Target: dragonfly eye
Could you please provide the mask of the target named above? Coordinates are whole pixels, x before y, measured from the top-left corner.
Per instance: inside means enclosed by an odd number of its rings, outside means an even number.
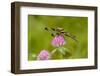
[[[63,31],[61,31],[61,33],[66,33]]]

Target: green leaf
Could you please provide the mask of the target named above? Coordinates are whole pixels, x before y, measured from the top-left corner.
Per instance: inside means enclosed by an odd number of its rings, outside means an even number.
[[[61,47],[65,52],[69,52],[69,50],[67,48]]]
[[[57,50],[63,55],[65,55],[66,51],[63,51],[65,50],[61,47],[60,46]]]
[[[70,50],[66,49],[68,48],[63,47],[59,47],[59,51],[63,56],[63,58],[67,58],[71,56],[71,54]]]
[[[55,50],[52,50],[51,54],[54,54],[57,50],[58,49],[53,49]]]
[[[66,53],[65,52],[64,58],[67,58],[71,56],[72,55],[70,51],[71,50],[67,50],[69,49],[63,47],[63,49]]]
[[[57,48],[53,50],[52,49],[51,56],[52,54],[52,59],[64,59],[62,58],[66,59],[71,56],[71,54],[67,48],[61,47],[59,47]]]
[[[55,50],[57,51],[51,54],[52,56],[51,55],[52,59],[63,59],[63,56],[59,51]]]

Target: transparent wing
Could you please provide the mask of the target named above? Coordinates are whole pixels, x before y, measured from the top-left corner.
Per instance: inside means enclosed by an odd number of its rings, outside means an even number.
[[[77,37],[68,32],[64,32],[65,35],[71,38],[75,41],[78,42]]]

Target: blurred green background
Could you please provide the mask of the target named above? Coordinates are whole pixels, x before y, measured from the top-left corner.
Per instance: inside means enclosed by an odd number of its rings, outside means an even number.
[[[79,42],[76,42],[70,38],[68,37],[66,37],[66,45],[64,47],[68,49],[70,52],[71,54],[68,58],[67,56],[64,58],[68,59],[72,59],[87,58],[88,56],[88,18],[86,17],[78,17],[70,16],[72,17],[66,16],[54,16],[38,15],[28,15],[28,59],[29,61],[34,60],[36,60],[36,56],[38,55],[40,51],[44,49],[49,51],[51,52],[54,48],[51,44],[51,42],[53,38],[50,34],[50,33],[45,30],[44,28],[47,27],[54,27],[54,28],[58,26],[59,27],[64,28],[64,30],[65,30],[71,33],[71,34],[76,36],[78,41]],[[59,56],[59,54],[55,54],[55,57],[57,57],[53,59],[60,59]]]

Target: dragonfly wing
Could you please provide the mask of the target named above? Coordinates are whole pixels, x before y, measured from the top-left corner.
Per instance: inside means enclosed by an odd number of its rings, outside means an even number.
[[[68,32],[65,32],[65,35],[76,41],[77,41],[77,40],[76,36],[73,35]]]

